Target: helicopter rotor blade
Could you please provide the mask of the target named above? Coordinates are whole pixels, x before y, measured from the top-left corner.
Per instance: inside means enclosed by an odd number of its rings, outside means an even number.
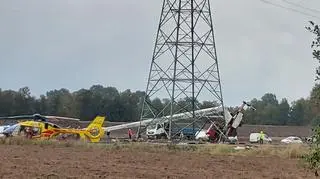
[[[65,117],[59,116],[45,116],[46,118],[51,119],[63,120],[67,120],[80,121],[80,119],[76,118]]]
[[[46,117],[39,114],[35,114],[31,115],[24,115],[12,116],[8,116],[0,117],[0,120],[31,120],[29,119],[34,120],[38,120],[45,121],[47,120]]]
[[[15,120],[24,119],[32,119],[35,117],[32,115],[21,115],[19,116],[8,116],[0,117],[0,120],[4,120],[8,119],[12,120],[17,119]]]

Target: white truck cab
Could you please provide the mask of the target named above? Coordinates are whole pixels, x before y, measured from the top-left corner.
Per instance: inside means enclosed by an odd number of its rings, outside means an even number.
[[[164,137],[165,137],[165,132],[164,125],[160,123],[155,123],[157,124],[152,124],[148,126],[146,131],[147,135],[148,138],[152,138],[157,139]]]

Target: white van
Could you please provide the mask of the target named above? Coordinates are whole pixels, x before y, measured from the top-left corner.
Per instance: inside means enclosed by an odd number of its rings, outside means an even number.
[[[260,133],[251,133],[249,138],[249,142],[252,143],[258,143],[259,141]],[[264,136],[264,143],[271,143],[272,141],[272,140],[266,133]]]

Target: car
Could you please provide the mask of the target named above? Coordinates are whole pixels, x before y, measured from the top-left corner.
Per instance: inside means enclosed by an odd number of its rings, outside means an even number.
[[[305,137],[304,140],[306,143],[311,144],[316,142],[317,141],[315,137],[313,136],[309,136],[311,137]]]
[[[249,142],[252,143],[258,143],[259,141],[260,133],[251,133],[249,137]],[[264,134],[264,143],[272,143],[272,139],[266,134]]]
[[[5,131],[10,127],[12,126],[8,125],[3,125],[5,126],[0,126],[0,137],[4,137],[5,135],[4,136],[4,131]]]
[[[303,142],[301,138],[294,136],[290,136],[281,140],[281,143],[290,144],[295,144],[293,143],[298,144],[302,144]]]

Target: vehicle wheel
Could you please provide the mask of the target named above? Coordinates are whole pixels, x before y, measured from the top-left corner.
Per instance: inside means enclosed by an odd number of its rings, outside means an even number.
[[[161,135],[161,139],[166,139],[166,135]]]

